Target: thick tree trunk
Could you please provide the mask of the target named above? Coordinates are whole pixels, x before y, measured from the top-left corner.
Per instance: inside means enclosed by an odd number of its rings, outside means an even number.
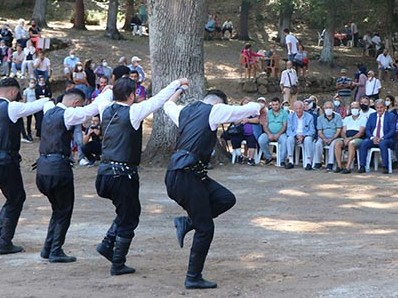
[[[85,26],[85,13],[84,0],[76,0],[75,5],[75,13],[74,24],[73,28],[75,29],[82,30],[87,30],[87,28]]]
[[[149,11],[150,41],[149,39],[151,58],[152,88],[154,95],[173,80],[183,77],[187,77],[190,81],[190,87],[188,92],[182,100],[188,102],[202,99],[204,94],[204,53],[203,44],[204,34],[203,25],[205,22],[205,17],[206,9],[205,0],[151,0],[147,2]],[[175,145],[176,135],[176,127],[164,113],[162,109],[154,114],[152,133],[143,156],[144,161],[150,161],[155,164],[162,163],[166,163]]]
[[[107,23],[105,35],[106,36],[112,39],[117,40],[121,38],[120,34],[117,28],[117,21],[118,5],[118,0],[109,0],[108,14],[107,17]]]
[[[42,28],[45,27],[47,27],[46,18],[47,0],[36,0],[35,3],[34,9],[33,10],[32,19],[35,19],[37,25]]]
[[[135,0],[126,0],[126,5],[125,18],[125,22],[123,26],[123,29],[126,31],[131,31],[130,25],[130,21],[132,18],[135,12]]]
[[[389,49],[390,53],[394,53],[394,48],[392,40],[393,40],[393,36],[394,20],[395,0],[386,0],[387,4],[386,18],[385,30],[386,29],[385,42],[385,46]]]
[[[330,66],[334,66],[334,34],[336,26],[337,8],[339,4],[334,0],[327,0],[326,6],[328,11],[327,18],[327,24],[326,29],[323,46],[321,53],[319,62]]]
[[[242,0],[241,6],[240,17],[239,35],[238,36],[239,40],[246,40],[244,41],[250,40],[249,33],[249,18],[250,4],[250,0]]]
[[[283,32],[285,28],[291,29],[291,21],[294,9],[294,6],[291,0],[282,0],[280,4],[279,21],[278,30],[278,34],[277,38],[278,38],[281,45],[281,46],[285,46],[286,45],[285,36]]]

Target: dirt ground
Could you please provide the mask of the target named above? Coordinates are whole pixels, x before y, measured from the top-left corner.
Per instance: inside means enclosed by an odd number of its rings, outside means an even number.
[[[219,283],[219,289],[196,291],[185,290],[183,286],[192,234],[188,234],[184,249],[178,246],[172,221],[174,217],[183,214],[183,210],[167,197],[163,181],[165,169],[142,166],[140,196],[142,207],[141,219],[126,262],[137,269],[136,274],[114,277],[109,275],[110,263],[95,252],[95,246],[102,238],[115,215],[111,202],[97,197],[94,186],[96,168],[75,167],[76,203],[71,225],[64,248],[66,252],[76,256],[79,261],[69,264],[50,264],[38,256],[45,237],[50,213],[49,202],[35,187],[35,173],[29,170],[37,155],[38,142],[22,145],[23,161],[21,165],[27,194],[27,198],[14,239],[15,244],[24,245],[26,252],[14,255],[0,256],[0,297],[233,297],[398,297],[397,273],[398,269],[397,226],[398,204],[398,177],[396,171],[391,175],[376,173],[343,175],[316,171],[308,172],[299,167],[289,171],[274,166],[218,165],[209,174],[233,191],[237,197],[237,206],[215,220],[216,230],[214,240],[205,267],[204,276]],[[128,57],[137,55],[143,58],[143,65],[149,64],[148,43],[146,38],[113,42],[112,46],[93,28],[83,34],[67,30],[61,23],[51,23],[52,29],[45,32],[49,36],[57,36],[70,39],[80,57],[99,59],[105,56],[114,65],[122,54]],[[210,84],[225,89],[232,98],[239,99],[242,95],[238,86],[239,73],[237,56],[244,43],[237,41],[212,41],[205,44],[206,74]],[[61,61],[67,55],[68,49],[48,54],[53,62],[55,74],[61,75]],[[316,75],[325,71],[315,65],[311,69]],[[347,54],[347,60],[360,58],[352,51]],[[354,64],[351,60],[349,67],[354,71]],[[0,203],[4,204],[4,197],[0,194]],[[341,53],[347,49],[338,49]],[[337,69],[329,71],[338,73]]]
[[[218,282],[219,289],[186,291],[183,285],[192,233],[187,235],[186,246],[182,250],[178,246],[172,221],[174,217],[183,214],[182,209],[167,197],[163,180],[165,169],[143,167],[140,173],[142,210],[141,221],[130,249],[127,262],[138,270],[135,274],[115,277],[109,275],[110,263],[95,251],[95,246],[102,238],[113,218],[114,212],[110,201],[97,197],[94,186],[96,168],[75,168],[76,203],[71,225],[64,248],[66,252],[76,256],[78,262],[69,264],[51,264],[39,257],[50,214],[49,202],[35,187],[35,173],[29,170],[37,150],[37,141],[32,144],[23,144],[22,153],[24,157],[22,166],[27,198],[13,242],[25,247],[25,252],[13,255],[0,256],[0,271],[1,297],[257,297],[398,297],[397,273],[398,267],[397,231],[398,197],[398,174],[386,175],[376,173],[343,175],[318,171],[306,172],[300,166],[290,171],[273,166],[219,165],[209,173],[214,178],[232,190],[237,195],[237,204],[229,211],[215,220],[216,228],[214,240],[205,267],[204,276]],[[0,204],[5,201],[1,195]]]

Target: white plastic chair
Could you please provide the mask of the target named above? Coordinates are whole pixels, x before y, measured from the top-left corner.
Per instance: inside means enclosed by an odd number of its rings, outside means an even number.
[[[366,164],[365,168],[366,172],[369,172],[370,171],[370,167],[371,159],[373,153],[378,153],[379,156],[375,156],[374,159],[374,170],[377,171],[378,169],[378,165],[380,157],[380,148],[372,148],[368,150],[368,152],[366,160]],[[388,173],[392,174],[392,150],[390,149],[388,149]]]
[[[280,157],[280,147],[278,142],[271,142],[270,141],[269,146],[274,146],[276,149],[276,166],[279,167],[280,167],[281,162]]]
[[[323,37],[322,37],[320,32],[316,32],[318,33],[318,46],[321,46],[321,42],[322,44],[324,40]]]

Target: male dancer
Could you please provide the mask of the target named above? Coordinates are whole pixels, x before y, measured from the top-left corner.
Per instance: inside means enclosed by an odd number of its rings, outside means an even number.
[[[204,166],[210,161],[211,154],[217,140],[217,128],[220,123],[233,122],[251,116],[258,115],[264,104],[252,103],[242,106],[227,106],[227,96],[220,90],[209,91],[202,101],[198,101],[184,107],[174,104],[184,90],[180,89],[164,106],[165,112],[178,127],[179,135],[177,139],[176,151],[172,156],[167,171],[165,179],[168,195],[188,212],[188,217],[177,217],[174,221],[177,231],[177,236],[180,246],[183,247],[183,239],[190,230],[195,230],[189,261],[188,269],[184,286],[189,289],[215,288],[217,284],[202,278],[202,272],[204,264],[214,233],[214,226],[213,219],[228,210],[234,205],[236,200],[234,194],[208,176]]]
[[[134,273],[135,269],[125,265],[127,255],[135,230],[138,225],[141,208],[139,200],[139,180],[137,168],[140,163],[142,138],[142,128],[141,123],[144,118],[162,106],[183,85],[189,82],[185,79],[176,80],[163,89],[155,96],[147,100],[137,103],[135,93],[136,83],[129,78],[123,77],[117,80],[113,88],[113,92],[115,103],[105,109],[101,114],[103,132],[102,153],[102,160],[98,170],[96,185],[98,195],[111,200],[116,209],[116,217],[102,242],[96,248],[99,253],[112,262],[110,275],[118,275]]]
[[[12,241],[26,195],[24,190],[20,167],[21,156],[19,155],[20,145],[20,137],[22,121],[22,117],[28,116],[42,110],[43,106],[49,99],[46,97],[30,103],[20,103],[16,101],[21,100],[20,87],[18,81],[13,78],[5,78],[0,81],[0,188],[6,199],[6,201],[0,212],[0,254],[4,254],[17,253],[22,251],[23,247],[13,245]]]
[[[39,150],[41,155],[37,161],[37,172],[36,183],[39,190],[48,197],[52,208],[52,215],[49,224],[47,236],[41,253],[41,257],[47,259],[52,263],[59,262],[72,262],[77,261],[75,257],[66,255],[62,249],[70,223],[73,209],[74,199],[74,186],[71,155],[71,141],[73,134],[73,126],[83,123],[87,119],[99,113],[98,105],[105,102],[105,104],[109,102],[108,97],[102,97],[96,102],[82,108],[85,97],[84,93],[77,89],[71,89],[66,91],[61,102],[54,106],[54,103],[48,102],[44,108],[44,115],[42,125],[42,132]]]

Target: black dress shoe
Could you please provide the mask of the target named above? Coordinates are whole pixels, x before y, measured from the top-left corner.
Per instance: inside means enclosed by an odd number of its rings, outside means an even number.
[[[289,162],[286,166],[285,168],[288,169],[293,169],[294,167],[293,163],[291,163]]]
[[[5,254],[10,254],[22,252],[24,250],[23,247],[14,245],[11,243],[12,244],[4,245],[0,246],[0,255]]]
[[[388,168],[383,168],[383,172],[382,170],[383,174],[389,174]]]
[[[201,277],[196,278],[187,276],[185,282],[185,288],[188,289],[202,289],[213,288],[217,288],[217,283],[206,280]]]
[[[336,173],[338,173],[342,171],[343,170],[339,167],[335,167],[337,168],[333,171]]]
[[[360,170],[359,168],[358,173],[365,173],[366,171],[365,172],[365,167],[360,167]]]
[[[286,163],[285,162],[281,162],[280,165],[282,167],[286,167]]]
[[[311,164],[308,163],[305,168],[305,170],[310,171],[308,170],[313,170]]]
[[[351,173],[351,170],[350,170],[346,168],[345,168],[340,172],[343,174],[347,174]]]

